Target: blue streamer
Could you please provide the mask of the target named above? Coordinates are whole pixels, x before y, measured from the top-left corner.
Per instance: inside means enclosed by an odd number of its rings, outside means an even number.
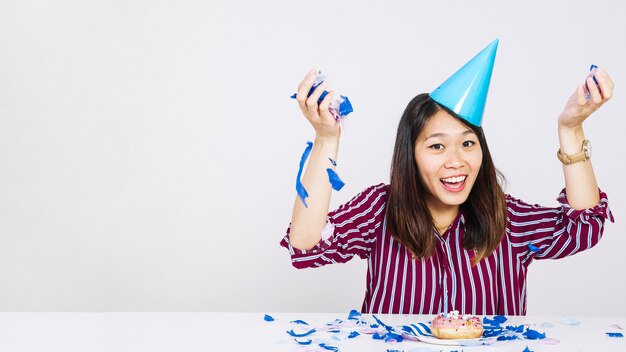
[[[299,344],[302,345],[310,345],[312,342],[312,340],[310,339],[306,341],[298,341],[298,340],[294,338],[294,341]]]
[[[537,252],[541,250],[542,249],[538,247],[533,245],[534,244],[528,244],[528,247],[531,252]]]
[[[303,172],[304,166],[312,149],[313,143],[307,140],[307,146],[304,151],[301,158],[298,172],[296,182],[296,190],[299,197],[306,208],[308,208],[306,201],[307,196],[308,198],[308,193],[304,187],[301,182],[301,177]]]
[[[625,336],[622,333],[618,332],[606,332],[606,333],[609,337],[622,338]]]
[[[270,322],[276,320],[273,317],[267,314],[265,314],[264,319],[266,321]]]
[[[307,336],[316,332],[316,329],[312,329],[304,333],[299,334],[294,332],[293,329],[289,331],[286,332],[291,336],[294,337],[303,337]]]
[[[334,190],[339,191],[342,189],[345,184],[340,178],[338,174],[333,170],[331,168],[327,168],[328,177],[332,187]]]

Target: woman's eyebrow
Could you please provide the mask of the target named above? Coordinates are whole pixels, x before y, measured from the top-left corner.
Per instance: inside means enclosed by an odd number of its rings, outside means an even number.
[[[434,133],[428,136],[425,140],[427,140],[431,138],[441,137],[445,137],[450,135],[449,133],[439,132],[438,133]],[[469,134],[475,134],[475,132],[473,130],[469,129],[460,134],[461,136],[465,136]]]

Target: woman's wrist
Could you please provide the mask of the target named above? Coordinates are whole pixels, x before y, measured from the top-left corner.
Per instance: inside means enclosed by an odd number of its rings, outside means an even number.
[[[585,140],[584,129],[583,131],[582,125],[574,126],[563,126],[559,125],[558,130],[560,149],[562,154],[566,155],[570,155],[575,154],[581,151],[583,141]]]

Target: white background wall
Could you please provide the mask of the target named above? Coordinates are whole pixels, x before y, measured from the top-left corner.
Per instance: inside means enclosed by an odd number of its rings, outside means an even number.
[[[297,164],[306,142],[314,134],[290,97],[306,70],[317,66],[329,74],[332,86],[351,98],[355,109],[341,147],[338,172],[348,185],[333,196],[333,208],[373,183],[387,182],[395,131],[403,109],[415,94],[432,90],[494,38],[501,39],[483,125],[496,163],[508,178],[508,192],[529,202],[552,206],[563,184],[557,152],[556,118],[575,85],[583,81],[591,63],[605,67],[616,83],[615,98],[585,124],[594,148],[593,161],[599,184],[609,195],[617,223],[607,225],[604,239],[592,250],[564,260],[533,263],[529,275],[528,314],[599,315],[625,316],[624,249],[626,245],[625,122],[626,51],[624,44],[626,5],[618,1],[430,2],[317,1],[83,1],[3,0],[0,4],[0,311],[345,311],[360,307],[365,288],[366,262],[359,260],[314,270],[293,270],[287,252],[277,245],[291,217]]]

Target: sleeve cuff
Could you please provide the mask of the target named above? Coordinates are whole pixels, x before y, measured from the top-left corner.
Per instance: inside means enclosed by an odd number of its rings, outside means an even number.
[[[312,248],[308,250],[304,250],[293,247],[290,242],[289,236],[291,228],[291,223],[287,229],[286,234],[283,238],[280,243],[281,246],[287,248],[289,251],[291,256],[295,256],[306,255],[313,253],[319,253],[324,251],[331,247],[333,237],[335,228],[334,224],[327,220],[326,224],[321,233],[321,238],[319,242]]]
[[[558,201],[564,210],[567,217],[574,221],[582,221],[586,223],[590,221],[593,218],[599,217],[605,220],[607,219],[614,223],[614,217],[608,206],[608,198],[606,194],[599,189],[600,202],[592,208],[576,210],[572,208],[567,199],[566,191],[564,188],[556,199]]]

